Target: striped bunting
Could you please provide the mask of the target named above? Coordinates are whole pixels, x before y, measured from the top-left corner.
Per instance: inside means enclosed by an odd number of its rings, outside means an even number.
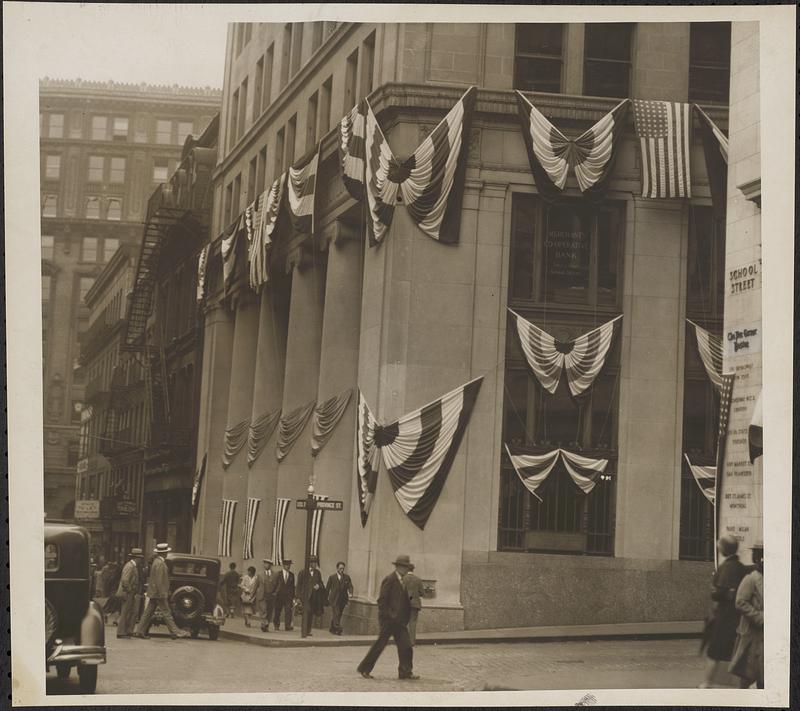
[[[206,244],[199,253],[198,260],[197,278],[196,297],[196,301],[201,302],[205,296],[205,286],[208,258],[210,244]]]
[[[283,540],[285,521],[291,501],[291,499],[287,498],[278,497],[276,501],[276,506],[273,530],[273,538],[272,559],[276,565],[282,565],[284,558],[284,540]]]
[[[624,126],[629,100],[624,100],[576,139],[570,140],[546,118],[521,92],[517,91],[517,105],[531,168],[540,195],[550,201],[557,199],[565,187],[570,170],[574,171],[580,190],[588,197],[600,199],[607,188],[616,154],[617,140]]]
[[[694,328],[698,350],[702,362],[708,376],[717,391],[720,392],[722,388],[723,349],[721,338],[704,329],[692,321],[687,318],[687,322]]]
[[[231,553],[231,543],[235,510],[237,504],[236,500],[223,499],[222,504],[221,519],[219,529],[218,551],[217,555],[225,557],[230,557]]]
[[[319,546],[324,510],[315,508],[312,514],[310,551],[310,555],[319,557]],[[313,494],[314,500],[321,501],[328,500],[329,496]]]
[[[589,494],[595,486],[597,480],[606,470],[608,463],[608,459],[593,459],[576,454],[563,449],[557,449],[542,455],[512,455],[506,444],[506,451],[514,468],[523,484],[538,500],[543,501],[536,491],[548,477],[560,457],[567,472],[573,481],[585,494]]]
[[[397,500],[405,513],[420,529],[424,528],[441,493],[467,424],[482,382],[481,376],[387,426],[376,426],[374,440],[375,446],[379,447]]]
[[[261,500],[258,498],[249,497],[247,501],[247,508],[243,534],[243,559],[246,560],[253,558],[253,535],[257,516]]]
[[[257,209],[257,218],[254,223],[252,238],[249,243],[249,280],[251,288],[257,291],[269,280],[269,255],[273,241],[272,237],[277,221],[286,181],[286,172],[276,178],[269,190],[264,192],[256,201]]]
[[[621,315],[571,341],[564,343],[558,341],[551,335],[510,309],[509,310],[515,319],[521,347],[527,361],[543,388],[552,394],[556,392],[562,371],[566,371],[568,385],[573,396],[578,396],[590,387],[604,365],[612,341],[615,322],[622,318]]]
[[[695,104],[694,108],[699,117],[700,131],[703,147],[710,192],[715,213],[719,218],[725,214],[727,198],[728,150],[728,139],[705,112]]]
[[[332,396],[314,408],[312,423],[311,451],[312,456],[316,456],[327,442],[345,411],[352,396],[352,389],[348,389],[338,395]]]
[[[223,292],[226,296],[230,289],[235,275],[236,268],[237,248],[237,244],[240,233],[245,230],[245,219],[243,213],[226,231],[226,236],[221,240],[220,247],[223,265]]]
[[[339,149],[342,180],[348,193],[355,199],[360,201],[364,199],[365,191],[365,159],[366,155],[365,140],[367,106],[365,101],[361,101],[347,114],[343,118],[340,123],[340,140]]]
[[[201,462],[201,464],[196,473],[193,482],[191,494],[191,504],[193,519],[196,519],[199,508],[199,503],[202,484],[205,474],[207,459],[207,453],[205,453]]]
[[[685,458],[690,470],[697,485],[704,497],[714,506],[715,500],[716,470],[716,466],[707,466],[693,465],[685,453]]]
[[[367,404],[363,394],[359,388],[358,397],[358,407],[356,433],[357,453],[357,481],[362,527],[366,525],[369,512],[376,489],[380,455],[378,449],[375,445],[374,438],[377,422]]]
[[[309,161],[301,168],[289,167],[287,185],[288,207],[292,225],[295,231],[303,233],[313,233],[314,227],[316,180],[320,148],[318,144],[317,150]]]
[[[661,101],[633,100],[635,131],[640,140],[642,171],[642,196],[652,198],[691,197],[690,154],[690,133],[691,129],[690,104]]]
[[[412,219],[425,234],[443,243],[458,243],[464,176],[469,145],[468,139],[476,94],[476,88],[471,86],[407,160],[399,161],[393,154],[370,105],[366,99],[365,140],[365,182],[370,215],[368,222],[370,245],[380,243],[390,227],[399,191]]]
[[[224,446],[222,456],[222,464],[224,469],[228,468],[237,454],[243,447],[248,440],[249,420],[245,420],[226,429],[224,435]]]
[[[248,432],[247,446],[248,450],[247,455],[247,460],[248,468],[252,466],[258,458],[263,450],[267,442],[274,431],[280,415],[280,408],[273,411],[265,413],[250,424]]]
[[[276,445],[276,457],[279,462],[285,458],[305,427],[316,403],[312,400],[311,402],[300,406],[280,418],[278,428],[278,435]]]

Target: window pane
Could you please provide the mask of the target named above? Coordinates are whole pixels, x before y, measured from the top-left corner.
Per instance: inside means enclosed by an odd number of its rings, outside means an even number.
[[[126,159],[123,157],[112,157],[110,167],[110,182],[115,183],[124,183],[125,177]]]
[[[633,27],[633,23],[597,23],[586,25],[585,46],[585,57],[596,59],[609,59],[629,62]]]
[[[108,220],[119,221],[121,218],[121,199],[110,199],[108,202],[108,206],[106,218]]]
[[[178,131],[177,142],[179,145],[183,145],[187,137],[193,133],[194,127],[193,122],[178,122]]]
[[[512,248],[511,295],[515,298],[529,299],[534,297],[534,245],[536,212],[534,202],[529,196],[515,196],[513,201],[514,217],[513,221]]]
[[[515,70],[514,87],[522,91],[534,91],[556,93],[561,92],[561,74],[562,64],[560,59],[552,59],[516,56],[515,61]]]
[[[547,224],[544,245],[544,293],[546,301],[556,301],[562,303],[584,303],[588,300],[590,248],[591,236],[591,219],[589,211],[577,205],[567,207],[561,206],[551,206],[547,212]]]
[[[690,23],[690,64],[697,64],[714,65],[720,67],[729,67],[730,63],[731,31],[731,24],[727,22],[708,22],[704,23]]]
[[[119,246],[119,239],[115,238],[105,238],[104,243],[104,262],[108,262],[117,250]]]
[[[102,182],[104,169],[104,158],[100,156],[90,156],[89,159],[88,176],[88,180],[92,182]]]
[[[64,114],[50,114],[49,119],[49,128],[48,137],[53,138],[63,138],[64,118]]]
[[[630,64],[625,63],[598,61],[587,61],[585,65],[584,86],[584,93],[589,96],[623,98],[627,96],[629,92]]]
[[[47,303],[50,301],[51,289],[51,276],[47,275],[42,275],[42,288],[41,295],[43,303]]]
[[[43,235],[41,239],[42,253],[42,259],[52,259],[54,255],[54,236]]]
[[[127,137],[129,129],[129,119],[125,117],[114,117],[113,131],[114,137]]]
[[[58,199],[56,195],[49,194],[42,197],[42,213],[43,217],[56,217],[58,209]]]
[[[567,447],[571,446],[580,439],[580,410],[577,403],[570,398],[569,390],[562,378],[555,394],[551,395],[538,390],[539,400],[537,408],[537,425],[535,443],[549,446],[562,445]]]
[[[84,237],[82,241],[82,261],[94,262],[97,261],[97,238]]]
[[[106,116],[94,116],[92,119],[92,140],[105,140],[107,136],[108,121]]]
[[[99,219],[100,215],[100,203],[99,198],[95,197],[88,197],[86,203],[86,219]]]
[[[730,72],[729,68],[704,67],[700,66],[690,66],[689,83],[689,97],[690,101],[713,102],[727,105],[729,97],[729,86]]]
[[[586,25],[585,44],[584,93],[588,95],[625,98],[629,95],[631,46],[633,23],[603,23]]]
[[[48,179],[58,179],[60,175],[60,155],[46,155],[45,176]]]
[[[527,54],[548,55],[560,58],[562,54],[563,32],[563,23],[518,23],[515,28],[516,54]]]
[[[167,181],[168,177],[168,159],[156,159],[154,164],[153,181],[157,183],[163,183]]]
[[[160,144],[167,144],[171,143],[172,133],[172,122],[168,120],[157,120],[156,125],[156,142]]]

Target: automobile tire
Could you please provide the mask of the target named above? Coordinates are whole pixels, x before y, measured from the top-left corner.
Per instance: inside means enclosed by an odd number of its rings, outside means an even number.
[[[85,666],[79,666],[78,670],[79,680],[79,686],[81,693],[88,694],[93,694],[96,690],[98,671],[97,665],[87,665]]]
[[[57,675],[59,679],[66,679],[70,677],[71,670],[71,666],[66,663],[56,663],[56,669]]]
[[[192,627],[190,631],[190,635],[192,639],[197,639],[199,635],[199,628],[197,627]]]
[[[191,620],[196,618],[202,614],[205,608],[205,598],[201,591],[197,588],[192,586],[182,586],[174,591],[170,598],[170,605],[175,616],[182,620]]]
[[[210,625],[208,628],[208,635],[210,640],[215,641],[219,638],[219,628],[215,625]]]

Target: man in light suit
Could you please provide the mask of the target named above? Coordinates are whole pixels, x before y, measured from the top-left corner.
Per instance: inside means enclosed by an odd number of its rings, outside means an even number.
[[[403,584],[403,579],[411,567],[409,555],[398,555],[394,563],[395,571],[384,578],[381,584],[378,600],[379,636],[357,668],[363,678],[373,679],[371,672],[390,637],[394,638],[398,655],[398,678],[411,680],[420,678],[413,671],[413,649],[410,643],[407,626],[411,611],[409,596]]]
[[[329,577],[326,586],[327,598],[332,611],[332,616],[330,626],[330,631],[332,634],[341,635],[343,630],[341,624],[341,616],[350,599],[353,594],[353,588],[351,579],[349,575],[345,573],[345,564],[342,560],[336,563],[336,572]]]
[[[266,633],[269,629],[269,624],[274,612],[276,587],[278,583],[278,573],[272,570],[273,562],[270,558],[266,558],[262,560],[264,568],[257,574],[258,586],[256,591],[257,609],[262,616],[261,630]]]
[[[129,638],[134,631],[138,612],[142,583],[138,561],[144,556],[141,548],[133,548],[129,554],[129,558],[123,568],[118,588],[116,594],[123,601],[118,621],[117,638]]]
[[[424,593],[422,580],[414,574],[415,566],[411,564],[409,573],[404,578],[403,582],[409,595],[411,610],[410,618],[408,626],[409,636],[412,647],[415,646],[416,636],[416,628],[418,616],[422,606],[421,599]]]

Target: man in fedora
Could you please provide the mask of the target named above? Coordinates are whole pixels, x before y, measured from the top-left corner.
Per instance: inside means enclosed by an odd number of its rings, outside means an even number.
[[[139,606],[139,599],[141,587],[141,580],[138,560],[144,556],[141,548],[133,548],[128,555],[128,559],[123,567],[116,595],[122,602],[117,629],[117,638],[129,638],[134,629]]]
[[[258,584],[256,592],[257,608],[262,616],[261,630],[266,633],[269,629],[269,624],[272,619],[275,605],[275,593],[278,580],[278,574],[272,570],[273,562],[269,557],[262,560],[263,568],[257,575],[258,580]]]
[[[284,622],[286,631],[291,631],[293,628],[293,606],[295,598],[295,578],[294,574],[290,569],[293,561],[285,558],[282,562],[283,569],[276,574],[278,578],[275,589],[275,600],[274,625],[275,632],[280,629],[280,625],[281,613],[284,612]]]
[[[398,675],[400,679],[419,679],[413,672],[413,651],[410,641],[407,626],[411,613],[410,597],[403,584],[403,579],[411,567],[410,557],[406,555],[398,555],[394,561],[395,571],[384,578],[381,584],[378,600],[379,636],[357,668],[362,677],[372,679],[371,671],[385,647],[390,637],[394,638],[398,655]]]
[[[168,600],[170,590],[168,569],[166,563],[166,556],[172,550],[167,543],[158,543],[154,550],[155,555],[152,561],[149,574],[147,592],[148,602],[138,626],[135,636],[141,638],[149,638],[148,632],[154,612],[158,608],[164,621],[170,632],[172,639],[189,637],[189,633],[179,629],[173,619]]]
[[[326,601],[326,595],[322,576],[318,567],[319,559],[316,555],[311,555],[309,559],[308,569],[304,569],[299,572],[297,578],[297,595],[303,606],[304,613],[302,619],[304,635],[310,636],[312,627],[321,625],[322,618]],[[304,606],[308,606],[307,611]]]
[[[336,572],[330,575],[327,582],[326,590],[326,594],[332,613],[330,628],[331,633],[337,635],[341,635],[343,630],[341,623],[341,617],[344,609],[347,605],[351,596],[353,595],[353,587],[351,579],[349,575],[345,573],[346,565],[344,561],[338,561],[336,565]]]

